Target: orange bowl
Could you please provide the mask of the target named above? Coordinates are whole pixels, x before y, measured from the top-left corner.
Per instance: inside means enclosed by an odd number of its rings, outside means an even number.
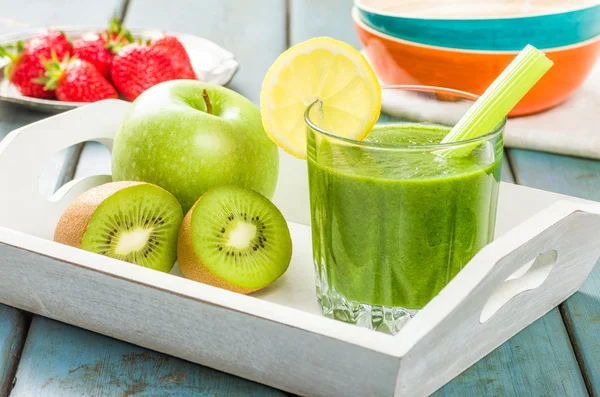
[[[518,51],[491,51],[459,50],[420,44],[391,37],[368,27],[361,21],[357,10],[353,9],[352,16],[360,41],[364,47],[368,59],[381,81],[386,84],[425,85],[457,89],[480,95],[506,67],[518,53]],[[555,64],[536,85],[517,105],[509,116],[520,116],[539,112],[560,104],[572,94],[583,82],[593,67],[600,52],[600,35],[592,39],[573,45],[542,50]]]

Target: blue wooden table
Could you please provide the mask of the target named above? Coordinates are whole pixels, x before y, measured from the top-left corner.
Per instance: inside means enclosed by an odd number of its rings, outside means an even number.
[[[69,396],[282,396],[286,393],[223,373],[38,316],[34,316],[0,304],[0,397]],[[128,6],[126,22],[129,27],[149,27],[196,34],[211,39],[234,53],[242,66],[229,86],[258,104],[262,78],[274,59],[289,46],[314,36],[327,35],[359,46],[349,16],[352,0],[270,0],[250,1],[228,0],[211,1],[205,0],[134,0]],[[441,396],[600,396],[600,267],[597,267],[580,291],[563,304],[518,334],[437,392]],[[533,187],[600,201],[600,162],[508,148],[503,176],[504,180]],[[117,0],[87,1],[0,0],[0,34],[53,24],[104,25],[120,4]],[[40,190],[48,196],[72,177],[110,170],[109,155],[100,145],[88,144],[58,153],[48,162],[40,182]],[[0,104],[0,140],[13,129],[40,119],[46,115],[24,110],[14,105]]]

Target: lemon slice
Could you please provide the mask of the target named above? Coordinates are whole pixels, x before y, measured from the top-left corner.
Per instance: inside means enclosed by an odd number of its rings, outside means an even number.
[[[327,37],[319,37],[295,45],[280,55],[268,71],[263,82],[261,93],[261,110],[263,125],[270,138],[280,147],[289,153],[299,158],[306,159],[306,127],[304,119],[304,112],[309,105],[318,100],[323,110],[318,126],[339,136],[360,140],[366,137],[377,120],[381,109],[381,88],[373,71],[363,56],[350,45]]]

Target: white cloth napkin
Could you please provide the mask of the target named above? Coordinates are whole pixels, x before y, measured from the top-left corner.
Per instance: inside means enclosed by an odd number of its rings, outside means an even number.
[[[600,61],[594,68],[582,86],[569,98],[563,103],[556,107],[545,112],[529,116],[510,119],[505,130],[505,146],[509,147],[529,149],[596,159],[600,159]]]
[[[600,62],[598,62],[584,83],[573,95],[560,105],[547,111],[530,116],[509,119],[505,131],[504,142],[506,147],[529,149],[596,159],[600,159]],[[410,116],[412,120],[453,123],[464,113],[465,109],[455,108],[445,106],[438,109],[427,107],[427,114],[423,113],[418,98],[403,98],[399,95],[390,93],[387,99],[388,108],[383,110],[399,116]]]

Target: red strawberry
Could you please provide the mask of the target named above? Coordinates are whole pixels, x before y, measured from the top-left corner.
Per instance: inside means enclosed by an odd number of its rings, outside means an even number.
[[[112,41],[115,45],[118,44],[122,47],[123,46],[134,41],[134,38],[130,31],[125,28],[117,18],[111,20],[109,28],[98,33],[105,37],[109,37],[108,41]]]
[[[35,35],[24,45],[25,52],[39,56],[43,56],[47,58],[51,58],[51,50],[54,50],[59,58],[60,58],[71,51],[71,46],[67,38],[63,32],[48,30]]]
[[[7,48],[0,47],[0,56],[6,56],[11,59],[11,63],[5,70],[5,74],[8,79],[23,95],[31,97],[49,99],[54,98],[54,93],[50,90],[45,89],[44,85],[36,82],[36,80],[44,76],[45,70],[41,57],[50,58],[54,50],[58,59],[61,59],[70,52],[71,46],[64,33],[56,31],[47,31],[37,34],[24,44],[20,42],[15,45],[12,52]]]
[[[11,58],[11,63],[5,69],[5,76],[24,96],[48,99],[54,98],[54,92],[46,90],[43,85],[35,82],[39,78],[44,75],[44,68],[40,58],[30,55],[24,52],[22,43],[19,43],[16,52],[10,52],[6,47],[0,47],[0,57],[5,56]]]
[[[162,36],[164,37],[152,41],[152,46],[163,50],[171,59],[180,79],[196,79],[195,73],[192,67],[190,59],[182,43],[174,36]]]
[[[73,42],[73,52],[78,58],[86,61],[94,65],[103,76],[108,77],[113,56],[114,56],[113,52],[107,46],[107,41],[101,34],[89,32]]]
[[[118,97],[116,90],[104,76],[97,70],[95,66],[86,61],[78,59],[70,59],[67,55],[61,63],[56,57],[49,61],[45,61],[46,73],[46,89],[55,89],[57,98],[62,101],[75,102],[93,102],[105,99],[114,98]]]
[[[163,51],[156,47],[138,43],[132,43],[122,48],[114,58],[111,66],[110,77],[115,86],[123,95],[127,100],[133,100],[139,96],[145,90],[157,84],[162,82],[179,78],[177,71],[172,61]]]
[[[89,32],[73,42],[73,52],[78,58],[92,63],[105,77],[109,77],[110,66],[113,58],[120,48],[134,40],[131,34],[114,19],[109,29],[99,32]]]

